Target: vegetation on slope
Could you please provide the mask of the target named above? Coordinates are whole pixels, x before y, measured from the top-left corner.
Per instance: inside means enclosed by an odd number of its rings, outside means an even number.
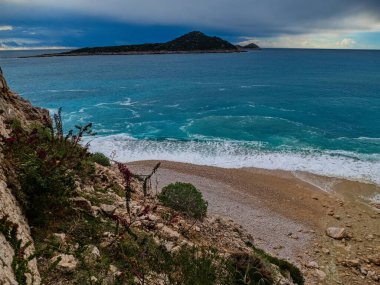
[[[161,192],[158,196],[158,198],[164,205],[169,207],[175,210],[182,212],[190,217],[197,219],[203,219],[206,215],[208,203],[203,198],[202,193],[198,190],[190,183],[185,183],[177,182],[173,184],[170,184],[163,188]]]
[[[12,187],[31,224],[40,269],[44,284],[56,284],[57,280],[62,284],[232,284],[272,284],[277,279],[268,259],[263,259],[253,251],[239,252],[226,252],[222,247],[246,247],[241,238],[237,238],[240,230],[220,221],[198,222],[198,226],[187,217],[198,219],[205,218],[207,206],[199,191],[189,184],[177,183],[166,187],[160,196],[162,205],[149,190],[150,180],[160,165],[156,166],[150,174],[143,176],[132,174],[125,164],[118,163],[116,168],[99,166],[94,160],[105,164],[109,163],[102,155],[93,156],[80,143],[83,136],[93,134],[90,124],[83,127],[77,125],[77,132],[69,131],[67,135],[63,134],[60,112],[54,118],[55,124],[54,128],[37,125],[25,130],[17,120],[9,120],[10,135],[1,139],[8,165],[9,183]],[[18,275],[19,280],[25,280],[27,271],[23,270],[22,266],[28,258],[19,253],[24,248],[15,237],[14,227],[10,228],[4,219],[2,231],[16,243],[20,259],[17,263],[20,268]],[[179,207],[181,199],[186,208]],[[280,268],[287,272],[287,268]]]

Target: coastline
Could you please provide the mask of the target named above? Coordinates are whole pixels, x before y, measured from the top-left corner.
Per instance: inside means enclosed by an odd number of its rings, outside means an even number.
[[[331,282],[338,280],[353,280],[351,268],[343,266],[339,262],[350,258],[365,257],[373,254],[373,249],[380,249],[380,229],[378,225],[380,218],[380,209],[371,204],[370,198],[380,194],[380,187],[375,185],[335,178],[320,176],[308,173],[250,168],[231,169],[174,162],[163,161],[157,175],[157,182],[153,181],[153,189],[160,189],[167,184],[179,181],[192,183],[201,190],[209,204],[209,213],[214,215],[227,216],[244,227],[253,237],[255,244],[271,254],[295,263],[302,267],[307,274],[313,274],[309,278],[315,277],[312,272],[307,270],[307,264],[315,261],[323,268]],[[348,231],[350,238],[339,240],[332,239],[325,234],[328,227],[342,227]],[[146,173],[158,161],[137,161],[128,164],[132,171],[139,173]]]
[[[247,50],[205,50],[183,51],[167,51],[152,51],[130,52],[111,52],[89,53],[59,53],[45,54],[29,56],[23,56],[18,58],[33,58],[54,57],[58,57],[79,56],[100,56],[123,55],[154,55],[177,54],[209,54],[238,53],[247,52]]]

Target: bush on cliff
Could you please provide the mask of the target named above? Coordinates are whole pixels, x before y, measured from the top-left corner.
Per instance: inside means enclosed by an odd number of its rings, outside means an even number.
[[[98,152],[91,154],[90,159],[92,161],[106,167],[111,165],[110,160],[109,158],[102,153]]]
[[[266,268],[263,262],[257,257],[253,255],[246,253],[234,253],[230,255],[229,260],[232,270],[233,268],[233,284],[245,285],[248,284],[256,285],[254,284],[265,285],[274,284],[270,272]]]
[[[218,254],[216,250],[209,248],[204,248],[185,246],[181,246],[178,251],[168,252],[165,247],[156,243],[152,237],[144,233],[136,231],[137,237],[136,239],[126,235],[123,240],[119,239],[119,242],[114,244],[110,250],[110,258],[119,261],[116,265],[123,274],[119,278],[120,283],[125,284],[171,284],[194,285],[212,285],[216,284],[225,285],[229,285],[234,284],[233,280],[233,276],[229,262]],[[138,280],[136,283],[131,280]]]
[[[290,276],[295,284],[302,285],[306,282],[305,281],[301,271],[294,265],[285,260],[281,259],[279,259],[268,254],[261,249],[257,248],[256,247],[252,245],[252,247],[256,255],[257,256],[263,260],[265,260],[269,263],[273,264],[279,267],[282,272],[284,272]]]
[[[190,183],[186,183],[176,182],[175,184],[170,184],[163,188],[161,192],[158,196],[159,199],[164,205],[181,212],[190,217],[197,219],[202,219],[206,216],[208,204],[203,198],[202,193],[198,190]]]
[[[11,131],[9,137],[2,137],[1,140],[4,144],[7,161],[11,163],[16,172],[17,177],[10,181],[16,181],[13,186],[17,199],[24,208],[28,217],[33,224],[44,223],[47,219],[47,215],[51,213],[56,213],[66,205],[68,198],[72,193],[75,188],[75,177],[90,177],[94,170],[93,164],[88,158],[89,155],[86,148],[79,145],[80,138],[86,133],[90,133],[90,125],[79,129],[78,133],[74,135],[71,130],[65,137],[63,134],[60,115],[55,120],[56,130],[41,126],[35,126],[28,130],[22,128],[20,124],[14,122],[15,120],[9,124]]]

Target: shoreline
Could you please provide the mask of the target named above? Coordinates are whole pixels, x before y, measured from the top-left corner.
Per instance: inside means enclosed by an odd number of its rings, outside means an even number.
[[[101,152],[111,157],[114,151],[116,160],[126,162],[144,160],[163,160],[209,166],[213,166],[228,169],[251,168],[288,171],[299,173],[309,173],[330,178],[345,179],[362,183],[380,185],[380,161],[377,154],[370,154],[368,158],[364,154],[346,151],[336,152],[312,150],[308,151],[302,150],[287,151],[275,150],[261,150],[254,147],[246,147],[239,141],[219,140],[206,140],[202,141],[192,140],[170,140],[136,139],[127,134],[123,133],[96,137],[90,140],[90,152]]]
[[[79,56],[97,56],[128,55],[155,55],[178,54],[213,54],[236,53],[249,52],[246,50],[196,50],[194,51],[152,51],[130,52],[111,52],[89,53],[59,53],[45,54],[29,56],[23,56],[18,58],[34,58],[55,57]]]
[[[205,198],[209,203],[209,214],[227,217],[242,225],[252,236],[255,244],[271,254],[280,258],[286,259],[300,266],[309,280],[315,278],[315,272],[308,269],[307,264],[313,261],[318,263],[327,275],[328,284],[335,284],[336,280],[346,281],[353,279],[351,269],[341,265],[338,260],[370,256],[375,248],[380,249],[380,228],[377,226],[380,220],[380,204],[371,204],[370,197],[380,194],[379,186],[336,178],[331,178],[307,173],[251,168],[230,169],[167,161],[163,161],[157,173],[157,178],[152,180],[153,191],[158,191],[165,185],[178,181],[192,183],[202,192]],[[141,174],[147,173],[159,161],[135,161],[127,164],[133,172]],[[325,234],[328,227],[342,227],[348,231],[350,238],[341,240],[332,239]],[[320,185],[329,185],[329,191],[324,191]]]

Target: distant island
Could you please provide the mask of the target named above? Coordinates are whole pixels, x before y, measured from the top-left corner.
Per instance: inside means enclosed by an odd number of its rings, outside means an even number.
[[[251,50],[261,50],[261,48],[257,45],[255,43],[251,43],[243,46],[241,45],[236,45],[237,48],[244,51]]]
[[[38,55],[37,57],[68,56],[100,55],[124,55],[147,54],[161,54],[184,53],[225,53],[244,52],[246,49],[259,48],[256,44],[251,44],[246,47],[237,46],[229,42],[218,37],[214,37],[208,36],[201,32],[197,31],[193,31],[166,43],[151,43],[131,45],[96,47],[89,47],[72,50],[67,52],[48,54]]]
[[[246,49],[260,49],[260,47],[254,43],[250,43],[250,44],[244,46],[243,48]]]

